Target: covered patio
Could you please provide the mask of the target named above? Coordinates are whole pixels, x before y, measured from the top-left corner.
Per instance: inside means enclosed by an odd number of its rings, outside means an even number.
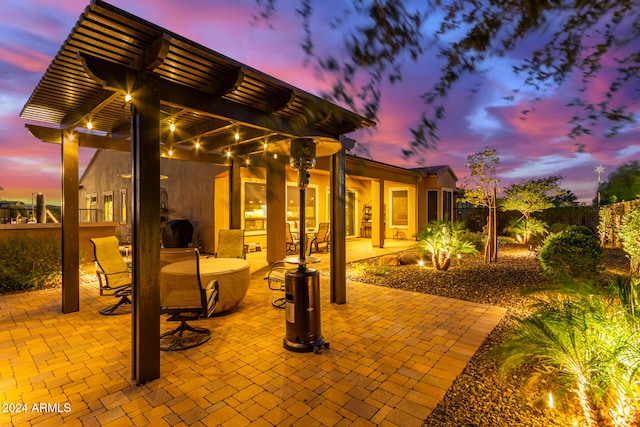
[[[335,303],[345,303],[345,247],[344,234],[345,154],[356,142],[344,136],[358,129],[373,126],[371,121],[231,59],[100,0],[93,0],[81,16],[21,112],[31,134],[44,142],[60,144],[62,161],[62,249],[63,263],[62,312],[71,314],[80,310],[78,230],[79,226],[78,147],[131,152],[133,194],[132,265],[133,309],[131,319],[131,376],[139,386],[160,377],[160,357],[158,337],[160,333],[159,260],[160,248],[160,158],[215,163],[229,168],[228,228],[241,228],[240,168],[247,163],[264,165],[267,171],[269,226],[267,233],[267,262],[274,262],[284,257],[286,245],[284,231],[286,216],[284,165],[289,162],[287,141],[304,136],[339,142],[340,151],[330,156],[332,247],[329,299]]]
[[[328,278],[321,278],[323,323],[323,333],[332,346],[318,355],[288,352],[283,347],[285,312],[270,306],[275,293],[268,289],[263,279],[266,269],[253,270],[249,291],[242,304],[227,314],[193,323],[211,329],[213,338],[204,345],[180,352],[162,352],[161,379],[137,387],[130,379],[131,341],[131,316],[102,316],[97,313],[106,300],[98,295],[97,283],[84,282],[80,289],[81,311],[62,315],[59,309],[59,289],[1,296],[0,302],[0,401],[27,405],[24,412],[0,413],[0,424],[87,425],[148,425],[157,423],[195,425],[279,425],[331,426],[346,423],[358,425],[421,425],[503,315],[505,309],[429,295],[347,281],[349,304],[339,305],[329,303]],[[162,321],[161,331],[169,330],[173,325]],[[251,259],[252,267],[266,263]]]

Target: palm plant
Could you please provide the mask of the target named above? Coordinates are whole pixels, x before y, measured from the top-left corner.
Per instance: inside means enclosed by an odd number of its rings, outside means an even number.
[[[620,277],[612,280],[604,290],[597,289],[593,282],[570,283],[561,285],[534,306],[535,311],[526,318],[518,319],[515,334],[494,352],[501,360],[501,369],[508,370],[529,361],[535,362],[538,373],[547,376],[552,373],[552,382],[562,391],[576,393],[588,425],[611,426],[637,425],[640,420],[640,339],[638,335],[640,326],[638,281]]]
[[[465,253],[470,254],[477,254],[478,250],[474,244],[463,237],[465,231],[461,223],[452,224],[449,220],[429,223],[419,235],[419,242],[418,246],[419,250],[422,254],[428,254],[431,258],[433,266],[438,270],[446,271],[450,267],[451,258],[459,254]]]
[[[547,233],[548,227],[545,222],[534,218],[524,218],[524,217],[510,223],[504,230],[515,235],[518,242],[526,244],[535,236],[543,236]]]

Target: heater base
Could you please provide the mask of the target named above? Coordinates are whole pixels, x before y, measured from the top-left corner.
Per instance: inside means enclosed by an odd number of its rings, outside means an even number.
[[[329,342],[324,341],[324,339],[321,335],[319,338],[312,342],[293,342],[289,341],[286,337],[283,340],[283,345],[285,349],[295,352],[313,352],[318,355],[322,349],[329,349],[330,347]]]

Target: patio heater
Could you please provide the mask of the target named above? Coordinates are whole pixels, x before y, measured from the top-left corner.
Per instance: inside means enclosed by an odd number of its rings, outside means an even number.
[[[320,295],[319,288],[319,274],[318,270],[306,267],[308,263],[320,262],[318,257],[306,257],[306,191],[310,177],[309,170],[315,167],[317,157],[329,156],[341,150],[341,143],[335,139],[319,137],[301,137],[290,140],[288,144],[290,148],[290,166],[298,170],[298,184],[300,196],[299,234],[299,257],[292,256],[285,258],[285,262],[298,265],[297,268],[289,269],[285,274],[285,295],[286,333],[283,343],[285,349],[296,352],[311,352],[317,353],[324,348],[329,348],[329,343],[325,341],[321,333]]]

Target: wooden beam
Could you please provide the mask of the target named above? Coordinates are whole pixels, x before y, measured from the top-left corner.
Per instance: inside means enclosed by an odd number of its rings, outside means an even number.
[[[79,147],[101,149],[124,152],[131,152],[131,143],[130,139],[95,135],[75,132],[74,137],[78,143]],[[215,164],[227,166],[231,163],[228,158],[222,154],[212,153],[208,153],[203,150],[174,149],[171,157],[168,153],[168,147],[162,147],[161,153],[162,157],[169,157],[173,159]],[[29,124],[24,125],[32,135],[43,142],[61,144],[62,141],[60,129],[46,127]]]
[[[330,301],[333,303],[342,304],[346,303],[346,216],[345,212],[346,196],[346,168],[345,151],[344,148],[330,157],[330,182],[331,204],[330,251]]]
[[[170,48],[171,42],[171,36],[164,32],[160,37],[155,40],[148,47],[137,59],[132,66],[132,68],[144,70],[152,71],[164,63]]]
[[[61,146],[62,168],[62,286],[62,313],[70,313],[79,311],[79,218],[78,207],[79,203],[78,188],[78,143],[76,138],[69,139],[69,134],[62,130],[58,130],[59,138],[65,141]]]
[[[308,135],[333,137],[333,134],[309,125],[305,117],[301,117],[297,120],[287,118],[273,114],[267,113],[256,108],[252,108],[224,98],[215,97],[208,93],[189,87],[177,84],[163,79],[161,83],[161,89],[162,103],[179,108],[187,108],[209,114],[217,118],[231,120],[235,122],[269,132],[274,131],[290,137],[301,135]]]
[[[231,163],[229,178],[229,184],[230,222],[230,229],[240,229],[241,227],[242,212],[241,199],[241,166],[240,161],[237,157]]]
[[[159,287],[160,231],[160,138],[159,128],[160,105],[157,76],[152,73],[140,72],[136,84],[136,96],[132,103],[132,159],[133,191],[133,222],[132,235],[133,263],[132,267],[133,289],[132,332],[132,377],[139,386],[160,377],[160,291]]]

